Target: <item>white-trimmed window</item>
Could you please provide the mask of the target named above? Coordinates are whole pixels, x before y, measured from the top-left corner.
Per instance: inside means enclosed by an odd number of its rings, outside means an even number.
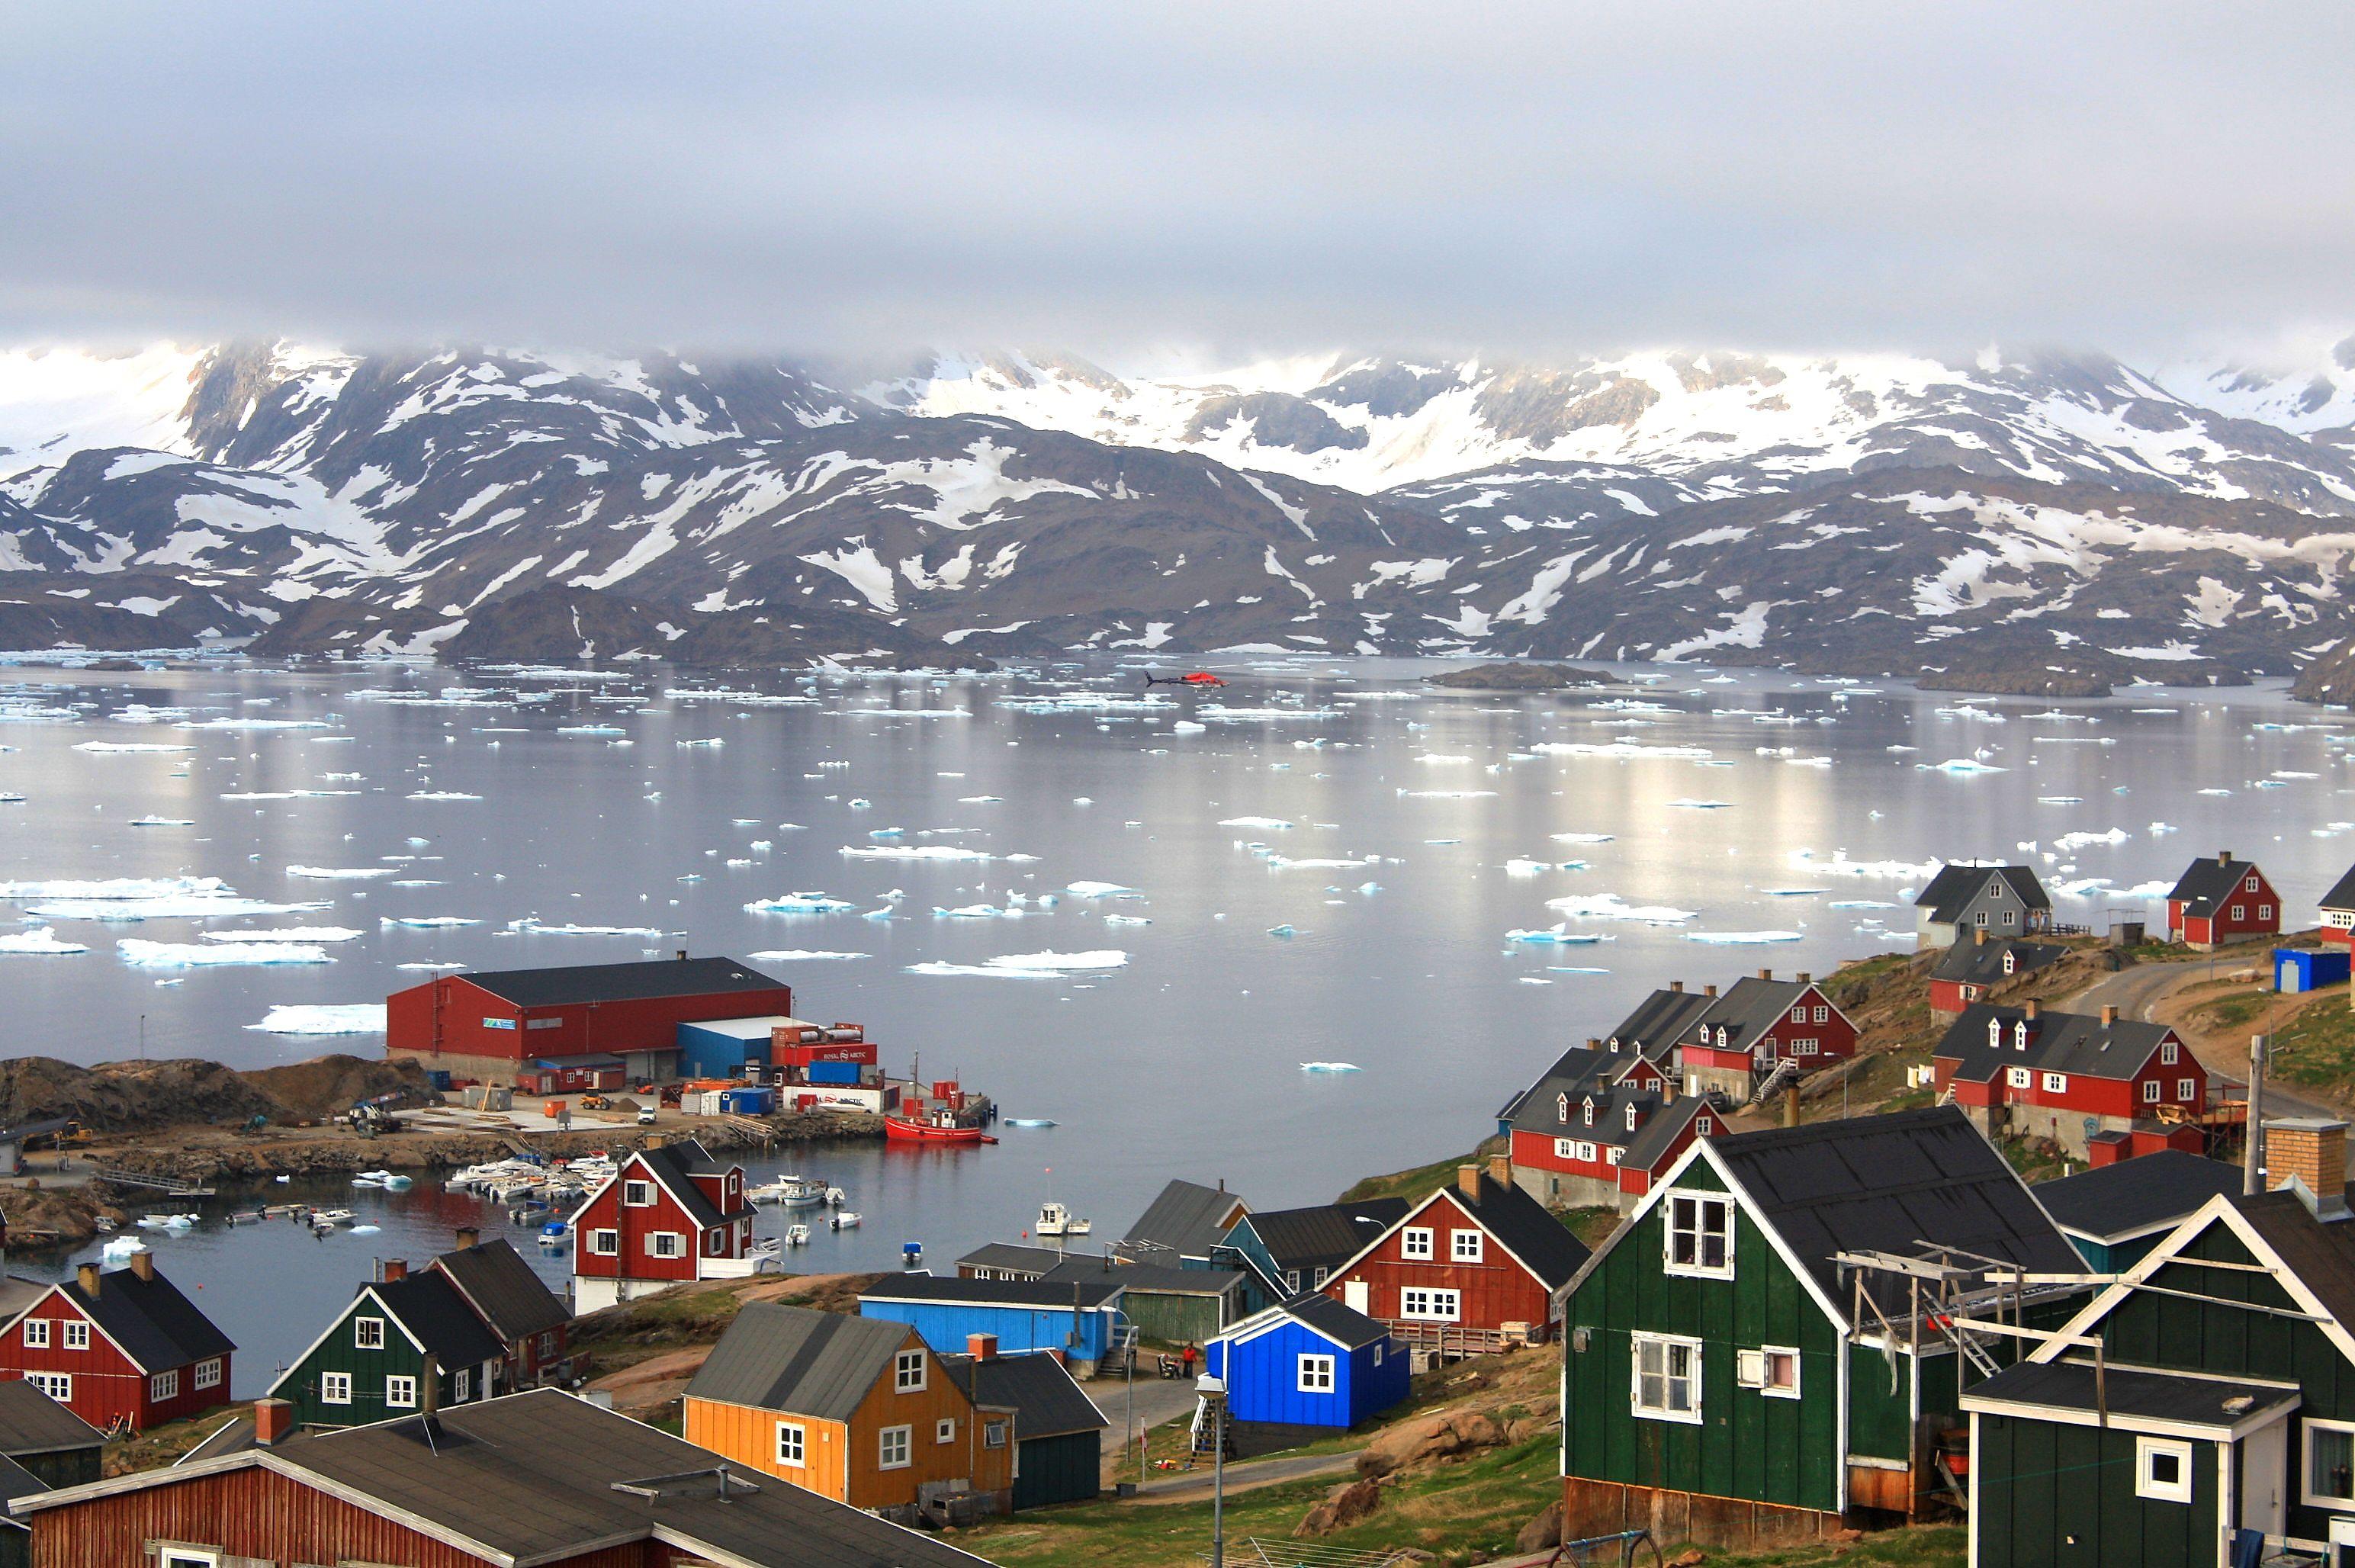
[[[220,1568],[222,1558],[218,1552],[208,1549],[177,1545],[159,1545],[156,1549],[155,1562],[158,1568]]]
[[[655,1184],[649,1180],[633,1179],[624,1182],[623,1189],[623,1203],[624,1207],[636,1208],[652,1207],[655,1202]]]
[[[363,1317],[354,1319],[354,1343],[356,1348],[363,1349],[382,1349],[386,1344],[385,1320],[379,1317]]]
[[[1555,1157],[1565,1160],[1572,1160],[1579,1157],[1576,1152],[1577,1147],[1573,1140],[1563,1138],[1558,1138],[1553,1141]]]
[[[2190,1078],[2183,1078],[2177,1081],[2177,1098],[2181,1102],[2188,1104],[2193,1101],[2197,1093],[2197,1081]]]
[[[1335,1386],[1336,1358],[1331,1355],[1302,1354],[1297,1359],[1297,1391],[1304,1392],[1324,1394],[1333,1392]]]
[[[69,1403],[73,1395],[71,1374],[36,1371],[26,1374],[26,1381],[53,1400],[60,1403]]]
[[[2141,1499],[2186,1504],[2192,1502],[2192,1445],[2190,1442],[2138,1435],[2136,1449],[2136,1495]]]
[[[2052,1093],[2064,1093],[2067,1089],[2067,1076],[2062,1073],[2047,1072],[2041,1074],[2041,1088],[2043,1092]]]
[[[417,1379],[413,1376],[387,1376],[385,1382],[385,1403],[389,1408],[408,1409],[417,1405]]]
[[[984,1439],[984,1448],[1002,1448],[1007,1445],[1008,1423],[1002,1419],[992,1419],[985,1422]]]
[[[897,1393],[922,1392],[928,1385],[928,1358],[924,1350],[915,1349],[899,1352],[895,1359],[894,1374],[894,1389]]]
[[[1434,1232],[1431,1228],[1416,1227],[1402,1230],[1401,1246],[1402,1258],[1409,1260],[1429,1261],[1433,1258]]]
[[[352,1377],[348,1372],[324,1372],[321,1377],[320,1396],[323,1404],[348,1405],[352,1400]]]
[[[176,1398],[180,1391],[180,1374],[176,1368],[152,1374],[150,1381],[150,1401],[158,1403]]]
[[[956,1423],[954,1417],[942,1417],[935,1421],[935,1437],[936,1445],[945,1445],[954,1443],[956,1435]]]
[[[1484,1256],[1484,1235],[1479,1230],[1456,1229],[1451,1232],[1451,1260],[1459,1263],[1480,1263]]]
[[[2244,905],[2235,904],[2229,907],[2228,917],[2231,921],[2237,922],[2244,919]]]
[[[2273,906],[2269,904],[2260,904],[2257,917],[2262,921],[2272,919],[2274,912]]]
[[[2144,1104],[2157,1104],[2162,1097],[2163,1085],[2158,1080],[2146,1080],[2141,1086],[2141,1099]]]
[[[462,1403],[470,1400],[473,1394],[474,1375],[472,1368],[462,1368],[452,1373],[452,1400],[453,1403]]]
[[[1412,1320],[1448,1322],[1457,1321],[1460,1315],[1460,1292],[1451,1289],[1408,1287],[1401,1291],[1401,1317]]]
[[[676,1259],[685,1255],[685,1238],[682,1233],[674,1232],[654,1232],[646,1236],[646,1252],[655,1258]]]
[[[806,1435],[805,1425],[795,1423],[779,1422],[775,1429],[775,1456],[777,1464],[797,1467],[805,1467]]]
[[[1799,1056],[1814,1056],[1819,1054],[1820,1048],[1818,1040],[1812,1038],[1796,1040],[1793,1044],[1793,1054]]]
[[[218,1387],[222,1380],[222,1360],[218,1357],[196,1363],[193,1372],[193,1387],[198,1391]]]
[[[1792,1008],[1791,1021],[1796,1024],[1804,1024],[1807,1022],[1808,1017],[1808,1010],[1804,1005]]]
[[[91,1325],[86,1321],[74,1320],[63,1322],[60,1326],[62,1349],[71,1351],[87,1351],[91,1346]]]
[[[2303,1500],[2307,1506],[2342,1510],[2355,1505],[2355,1424],[2307,1417],[2302,1421],[2303,1463],[2301,1467]]]
[[[1624,1115],[1625,1130],[1631,1133],[1636,1130],[1638,1123],[1638,1107],[1631,1103],[1625,1109]]]
[[[1556,1105],[1558,1122],[1567,1124],[1570,1118],[1569,1103],[1566,1093],[1558,1093]]]
[[[911,1462],[911,1426],[903,1424],[882,1429],[879,1435],[879,1467],[884,1469],[908,1468]]]
[[[2032,1075],[2031,1071],[2024,1067],[2010,1067],[2006,1070],[2008,1086],[2018,1089],[2026,1089],[2030,1086]]]
[[[1818,1005],[1813,1008],[1812,1021],[1817,1024],[1824,1024],[1829,1021],[1830,1008],[1827,1006]]]
[[[1637,1333],[1631,1336],[1632,1365],[1631,1405],[1634,1414],[1639,1417],[1692,1424],[1701,1423],[1701,1341],[1692,1339]]]
[[[2176,1065],[2179,1058],[2179,1047],[2177,1042],[2170,1040],[2162,1043],[2160,1047],[2160,1062],[2164,1067]]]
[[[2259,878],[2253,873],[2243,880],[2243,891],[2252,893],[2259,891]]]
[[[618,1232],[612,1229],[594,1229],[588,1232],[587,1239],[589,1254],[598,1256],[618,1256]]]
[[[22,1343],[26,1349],[48,1349],[51,1343],[50,1323],[47,1319],[27,1318],[22,1325]]]
[[[1800,1397],[1800,1356],[1796,1348],[1768,1346],[1737,1351],[1737,1382],[1741,1387],[1756,1390],[1766,1396],[1796,1400]]]
[[[1711,1116],[1706,1115],[1696,1117],[1695,1129],[1697,1136],[1712,1136],[1715,1130],[1715,1122]]]
[[[1730,1198],[1672,1192],[1667,1202],[1665,1269],[1668,1274],[1710,1277],[1732,1277],[1733,1262],[1732,1204]]]

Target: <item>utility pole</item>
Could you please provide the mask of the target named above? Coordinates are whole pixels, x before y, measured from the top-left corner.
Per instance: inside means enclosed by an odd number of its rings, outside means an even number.
[[[2250,1071],[2246,1099],[2247,1123],[2244,1131],[2243,1195],[2256,1195],[2264,1189],[2263,1179],[2264,1146],[2262,1113],[2263,1087],[2270,1040],[2265,1034],[2252,1035],[2250,1049]]]
[[[1210,1418],[1214,1459],[1213,1493],[1213,1536],[1209,1559],[1210,1568],[1224,1568],[1223,1549],[1223,1468],[1224,1424],[1226,1413],[1226,1386],[1223,1380],[1205,1373],[1198,1381],[1198,1392],[1206,1403]]]
[[[139,1036],[139,1057],[144,1061],[146,1058],[146,1019],[144,1013],[138,1018]]]

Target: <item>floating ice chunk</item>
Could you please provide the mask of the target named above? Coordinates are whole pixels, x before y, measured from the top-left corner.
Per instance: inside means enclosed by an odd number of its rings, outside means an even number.
[[[1732,803],[1714,799],[1700,799],[1686,797],[1680,797],[1665,803],[1671,807],[1704,810],[1728,809]]]
[[[1782,931],[1754,931],[1751,932],[1689,932],[1681,933],[1684,939],[1702,944],[1732,945],[1784,943],[1802,940],[1801,933]]]
[[[169,753],[192,752],[194,747],[172,744],[91,741],[79,743],[72,749],[84,752],[100,754],[135,753]]]
[[[483,796],[468,793],[446,791],[421,791],[409,794],[406,798],[411,801],[425,802],[470,802],[483,800]]]
[[[994,804],[1002,803],[1003,797],[987,795],[966,797],[959,797],[958,804]]]
[[[1094,880],[1080,880],[1067,885],[1066,891],[1083,898],[1098,898],[1135,893],[1136,890],[1124,885]]]
[[[0,934],[0,955],[66,955],[87,953],[90,949],[86,945],[65,941],[56,937],[52,927],[43,926],[22,932]]]
[[[127,826],[134,827],[174,827],[194,826],[193,821],[188,819],[174,819],[152,816],[133,818]]]
[[[1710,759],[1714,754],[1709,748],[1687,745],[1647,746],[1622,739],[1604,743],[1579,742],[1540,742],[1531,749],[1544,755],[1613,758],[1621,760],[1658,759],[1701,761]]]
[[[305,926],[268,930],[254,930],[203,933],[203,940],[218,943],[306,943],[333,944],[354,940],[364,934],[359,929],[327,926]]]
[[[1614,892],[1596,895],[1575,895],[1547,901],[1547,907],[1572,920],[1594,920],[1657,924],[1678,924],[1695,918],[1698,912],[1667,906],[1629,906]]]
[[[286,875],[292,878],[309,880],[366,880],[394,875],[395,868],[331,868],[291,865],[286,868]]]
[[[1498,792],[1487,790],[1441,790],[1415,791],[1401,789],[1396,792],[1400,798],[1455,800],[1495,797]]]
[[[1220,820],[1216,825],[1224,827],[1237,827],[1249,829],[1276,831],[1290,830],[1295,826],[1292,821],[1266,816],[1248,816]]]
[[[862,959],[871,955],[864,953],[842,951],[788,949],[752,952],[748,955],[751,960],[768,962],[840,961]]]
[[[59,899],[84,901],[144,901],[176,895],[233,897],[233,891],[218,877],[172,877],[151,879],[127,878],[93,880],[27,880],[0,882],[0,899],[17,901]]]
[[[2073,805],[2083,804],[2083,797],[2074,795],[2037,796],[2037,804],[2052,805]]]
[[[1764,895],[1774,897],[1795,897],[1819,896],[1828,890],[1817,888],[1793,887],[1789,888],[1766,888],[1760,890]]]
[[[1838,910],[1891,909],[1901,907],[1894,903],[1884,901],[1865,900],[1832,901],[1826,907]]]
[[[713,748],[724,747],[725,742],[723,737],[704,738],[679,740],[675,743],[681,748],[699,747]]]
[[[2005,768],[1986,763],[1975,758],[1951,758],[1937,763],[1915,764],[1917,771],[1936,771],[1951,774],[1966,776],[2006,772]]]
[[[255,943],[219,944],[164,943],[125,938],[117,944],[116,953],[126,964],[144,967],[187,967],[242,965],[305,965],[331,963],[329,955],[319,946],[301,944]]]
[[[990,860],[996,858],[986,852],[967,848],[944,845],[907,846],[882,844],[858,847],[844,846],[840,852],[844,857],[857,859],[945,862],[975,862]]]
[[[1510,943],[1538,944],[1586,945],[1614,939],[1602,933],[1569,933],[1565,922],[1550,928],[1537,929],[1513,929],[1506,933],[1505,940]]]
[[[1383,891],[1380,883],[1369,880],[1359,885],[1356,891],[1362,896],[1371,896],[1379,893]]]
[[[1813,875],[1835,875],[1873,880],[1925,880],[1934,876],[1942,865],[1936,860],[1919,863],[1898,861],[1853,861],[1847,859],[1845,851],[1837,851],[1829,861],[1818,859],[1812,849],[1804,848],[1791,852],[1790,860]]]
[[[1580,860],[1554,862],[1522,859],[1512,859],[1506,862],[1504,869],[1509,876],[1529,877],[1553,870],[1574,870],[1590,869],[1587,861]]]
[[[1265,856],[1265,863],[1271,870],[1297,869],[1331,869],[1358,868],[1381,863],[1381,856],[1370,856],[1361,859],[1293,859],[1271,853]]]
[[[1022,918],[1023,911],[1018,908],[1003,909],[986,902],[952,908],[934,907],[932,912],[935,917],[976,919],[988,918]]]
[[[621,736],[626,734],[626,731],[617,727],[602,725],[559,726],[555,732],[561,735],[601,737]]]
[[[825,914],[848,912],[855,908],[855,903],[818,891],[795,891],[784,895],[746,903],[743,907],[748,912],[788,914]]]
[[[1302,1071],[1320,1074],[1340,1074],[1359,1072],[1363,1070],[1356,1064],[1344,1061],[1304,1061],[1299,1064]]]
[[[1283,938],[1290,938],[1297,934],[1295,928],[1288,923],[1267,928],[1265,933],[1273,937]]]
[[[1550,835],[1552,841],[1572,844],[1602,844],[1614,841],[1615,835],[1604,833],[1579,832],[1570,832]]]
[[[447,916],[410,916],[406,917],[380,917],[380,924],[384,926],[422,929],[442,929],[474,926],[483,923],[479,918]]]
[[[570,923],[555,924],[542,923],[534,915],[508,922],[507,929],[519,933],[534,934],[623,936],[655,939],[666,934],[659,929]]]
[[[1180,720],[1171,724],[1171,732],[1175,734],[1194,734],[1205,732],[1207,729],[1206,725],[1196,721]]]
[[[336,1035],[382,1033],[387,1030],[387,1005],[382,1003],[357,1004],[273,1004],[260,1023],[245,1026],[250,1030],[293,1035]]]
[[[933,976],[975,976],[987,977],[1051,978],[1073,974],[1103,971],[1126,966],[1129,955],[1122,950],[1092,950],[1068,954],[1051,951],[992,957],[980,965],[959,965],[936,961],[907,966],[906,973]]]

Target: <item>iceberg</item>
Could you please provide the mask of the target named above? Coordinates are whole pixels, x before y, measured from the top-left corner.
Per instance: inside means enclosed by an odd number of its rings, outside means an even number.
[[[793,949],[751,952],[749,955],[751,960],[766,962],[837,961],[862,959],[871,955],[858,952]]]
[[[73,749],[82,752],[99,754],[129,753],[169,753],[192,752],[194,748],[189,746],[157,743],[121,742],[92,741],[78,743]]]
[[[382,1003],[356,1004],[283,1004],[272,1006],[261,1022],[245,1026],[248,1030],[304,1036],[384,1033],[387,1028],[387,1006]]]
[[[839,853],[847,858],[858,859],[945,862],[975,862],[992,860],[994,857],[983,851],[948,845],[900,846],[885,844],[861,847],[844,846]]]
[[[483,796],[467,793],[445,791],[421,791],[409,794],[406,798],[411,801],[425,802],[467,802],[483,800]]]
[[[1103,881],[1081,880],[1067,885],[1066,891],[1082,897],[1097,898],[1135,893],[1136,890],[1124,885]]]
[[[153,816],[147,816],[132,819],[127,826],[134,827],[187,827],[195,825],[191,819],[174,819]]]
[[[751,901],[743,906],[748,912],[788,914],[823,914],[849,912],[856,907],[854,903],[822,892],[797,891],[773,898]]]
[[[309,880],[366,880],[394,875],[395,869],[389,867],[369,868],[332,868],[290,865],[285,869],[285,874],[291,878]]]
[[[558,924],[544,923],[534,915],[508,922],[507,929],[518,933],[534,934],[622,936],[658,939],[666,933],[658,929],[569,923]]]
[[[1802,940],[1801,933],[1782,931],[1756,931],[1753,932],[1689,932],[1681,933],[1685,940],[1710,944],[1735,945],[1795,942]],[[1913,940],[1909,933],[1906,939]]]
[[[1510,943],[1537,944],[1585,945],[1615,939],[1603,933],[1569,933],[1564,922],[1550,928],[1538,929],[1513,929],[1506,933],[1505,940]]]
[[[19,933],[0,934],[0,955],[65,955],[88,953],[87,945],[64,941],[56,937],[52,927],[42,926]]]
[[[1247,816],[1220,820],[1216,825],[1224,827],[1236,827],[1264,830],[1290,830],[1295,826],[1292,821],[1266,816]]]
[[[1320,1074],[1341,1074],[1357,1072],[1362,1071],[1357,1064],[1342,1061],[1304,1061],[1299,1064],[1302,1071]]]
[[[268,943],[301,943],[329,944],[353,941],[365,933],[358,929],[326,926],[314,926],[275,929],[203,933],[203,941],[229,944]]]
[[[380,917],[380,924],[384,926],[417,929],[444,929],[479,925],[483,922],[478,918],[446,916],[410,916],[407,917]]]
[[[1066,975],[1114,969],[1127,965],[1129,955],[1120,950],[1093,950],[1069,954],[1050,951],[994,957],[978,965],[962,965],[935,961],[907,966],[906,973],[932,976],[966,976],[990,977],[1051,978]]]
[[[1606,893],[1598,895],[1575,895],[1547,901],[1547,907],[1572,920],[1594,920],[1656,924],[1678,924],[1695,918],[1698,912],[1668,906],[1629,906],[1616,894]]]
[[[116,953],[126,964],[143,967],[192,967],[241,965],[309,965],[333,962],[320,946],[304,944],[250,943],[222,944],[164,943],[125,938],[117,944]]]

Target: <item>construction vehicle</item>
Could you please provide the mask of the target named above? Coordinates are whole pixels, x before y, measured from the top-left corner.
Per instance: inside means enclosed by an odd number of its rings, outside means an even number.
[[[69,1119],[53,1131],[27,1138],[24,1146],[28,1149],[43,1146],[60,1150],[87,1148],[96,1142],[95,1136],[78,1120]]]
[[[388,1103],[400,1099],[399,1094],[386,1094],[355,1104],[346,1115],[345,1120],[357,1135],[364,1138],[372,1138],[381,1134],[395,1134],[403,1130],[404,1124],[387,1108]]]
[[[593,1093],[581,1096],[578,1102],[579,1107],[584,1110],[603,1110],[612,1108],[613,1103],[609,1096]]]

